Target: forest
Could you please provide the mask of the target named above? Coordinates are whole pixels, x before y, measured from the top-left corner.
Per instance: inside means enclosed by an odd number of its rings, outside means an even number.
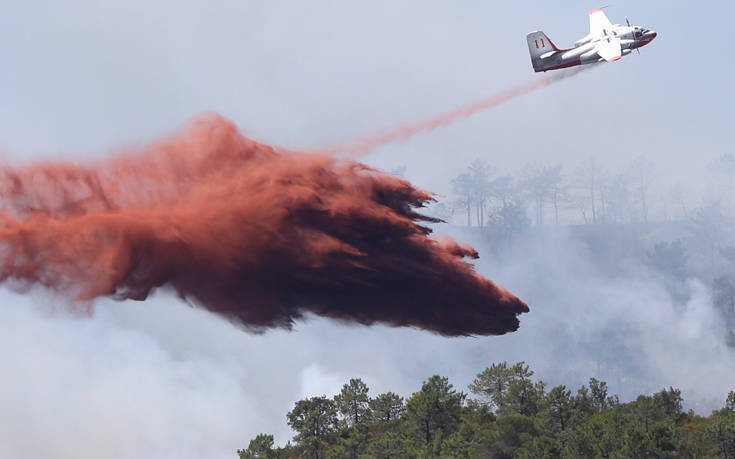
[[[735,390],[723,397],[723,407],[704,417],[684,409],[681,391],[670,387],[623,404],[616,395],[609,394],[606,382],[593,378],[575,391],[563,385],[548,388],[523,361],[513,364],[503,363],[494,364],[480,372],[469,386],[469,393],[456,390],[446,377],[435,375],[424,381],[420,389],[405,399],[391,391],[371,396],[368,386],[361,379],[350,379],[334,397],[318,396],[297,401],[285,419],[296,435],[285,446],[276,448],[272,434],[260,434],[251,440],[246,448],[236,452],[241,459],[266,458],[410,458],[427,457],[474,458],[735,458]]]
[[[687,180],[677,181],[667,178],[670,174],[644,156],[639,156],[617,170],[603,167],[597,159],[590,157],[574,165],[529,163],[514,173],[501,173],[486,161],[477,159],[451,181],[452,194],[431,207],[429,212],[456,227],[463,226],[479,234],[493,253],[480,255],[494,257],[501,263],[511,258],[516,250],[536,244],[548,244],[547,235],[563,232],[565,241],[585,246],[590,264],[610,278],[644,274],[668,291],[673,301],[684,308],[689,298],[686,282],[694,279],[707,287],[712,302],[728,329],[727,343],[735,346],[735,154],[725,154],[707,163],[699,173],[695,167]]]
[[[735,458],[735,390],[723,394],[717,408],[692,410],[673,380],[657,391],[634,386],[641,363],[626,356],[597,356],[602,365],[616,364],[621,370],[614,386],[626,388],[625,399],[608,392],[608,383],[593,377],[584,385],[550,385],[538,378],[526,363],[496,363],[480,372],[465,391],[454,388],[446,376],[432,375],[412,394],[385,393],[373,394],[361,379],[350,379],[336,396],[314,396],[296,402],[285,420],[295,436],[284,445],[278,447],[272,434],[259,434],[238,452],[240,458],[353,458],[446,457],[469,458]],[[619,278],[645,278],[639,281],[663,290],[684,322],[692,293],[691,280],[702,285],[718,326],[723,327],[722,347],[735,348],[735,155],[723,155],[704,167],[704,176],[686,183],[662,183],[660,170],[643,156],[619,170],[606,170],[592,157],[571,168],[560,164],[530,163],[514,174],[501,173],[482,159],[473,162],[448,185],[452,192],[424,211],[447,222],[452,234],[469,235],[486,244],[480,256],[492,258],[498,266],[515,262],[520,256],[543,257],[548,243],[583,249],[582,271],[596,270],[603,284]],[[612,325],[623,330],[598,338],[609,354],[617,352],[630,337],[624,323]],[[704,373],[700,385],[711,384]],[[635,347],[627,350],[637,359]],[[393,172],[403,176],[405,168]]]

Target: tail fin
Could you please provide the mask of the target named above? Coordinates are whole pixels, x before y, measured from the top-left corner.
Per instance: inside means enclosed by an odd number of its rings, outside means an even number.
[[[538,71],[542,67],[541,62],[541,56],[546,55],[552,52],[560,51],[543,31],[535,31],[527,34],[527,39],[529,51],[534,69]]]

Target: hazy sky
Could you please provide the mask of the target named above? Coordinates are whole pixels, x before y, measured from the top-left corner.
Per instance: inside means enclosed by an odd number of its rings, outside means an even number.
[[[213,109],[234,120],[246,133],[260,140],[297,148],[320,146],[421,118],[540,77],[532,73],[524,36],[529,30],[542,29],[562,48],[587,33],[590,2],[510,2],[421,0],[403,1],[223,1],[97,2],[78,0],[67,2],[17,2],[5,8],[0,21],[0,101],[0,144],[16,158],[78,153],[93,154],[167,133],[196,113]],[[729,76],[733,66],[724,51],[730,33],[727,19],[735,9],[729,1],[702,8],[687,2],[625,2],[614,3],[607,11],[613,22],[633,21],[659,31],[659,38],[639,55],[593,71],[454,126],[377,152],[369,161],[384,167],[406,164],[411,178],[431,188],[442,187],[449,172],[477,156],[504,167],[515,167],[530,159],[554,161],[578,158],[593,153],[606,162],[621,162],[640,153],[670,162],[676,175],[691,173],[691,162],[721,154],[728,139],[728,117],[734,89]]]
[[[444,0],[368,1],[312,0],[305,2],[275,0],[64,2],[5,2],[0,21],[0,148],[14,163],[46,158],[96,158],[115,148],[151,140],[174,130],[195,114],[212,109],[232,119],[245,133],[261,141],[294,148],[321,147],[416,120],[541,77],[532,72],[525,39],[526,32],[541,28],[562,48],[587,33],[590,2]],[[551,353],[567,353],[577,345],[604,345],[605,324],[587,328],[583,337],[545,348],[551,334],[575,335],[580,323],[548,322],[557,303],[546,302],[545,274],[556,267],[551,256],[541,263],[506,266],[479,265],[483,273],[535,301],[537,315],[523,316],[521,333],[508,337],[449,340],[410,330],[352,328],[316,319],[295,330],[252,337],[211,315],[189,308],[163,292],[147,303],[100,303],[93,317],[75,317],[59,311],[61,300],[40,292],[25,297],[0,291],[0,357],[4,376],[0,386],[0,452],[3,457],[93,457],[234,457],[232,452],[261,430],[286,438],[285,414],[297,398],[336,390],[348,377],[363,376],[375,390],[411,391],[434,372],[453,376],[460,388],[495,358],[526,359],[558,381],[576,381],[607,364],[584,355],[560,372]],[[528,161],[575,161],[593,154],[614,168],[643,153],[659,164],[658,181],[671,181],[699,175],[709,159],[730,152],[733,96],[730,19],[735,11],[733,2],[710,2],[704,7],[691,1],[618,1],[607,10],[612,22],[630,21],[657,30],[659,37],[638,55],[593,70],[438,131],[380,149],[363,160],[386,169],[406,165],[408,177],[422,187],[446,193],[448,180],[478,156],[504,169],[516,169]],[[651,384],[696,386],[685,371],[677,372],[668,352],[708,349],[713,360],[722,357],[717,334],[696,327],[709,323],[706,306],[696,306],[697,320],[664,322],[660,340],[649,340],[640,332],[641,365],[651,363]],[[558,280],[552,297],[566,299],[559,314],[580,315],[590,300],[606,305],[623,292],[644,291],[652,307],[633,317],[646,326],[656,322],[647,311],[666,313],[670,305],[662,292],[623,282],[577,292],[573,275]],[[616,308],[635,307],[636,295],[611,304],[611,324],[628,313]],[[693,304],[706,305],[701,286],[693,283]],[[718,397],[726,388],[717,386],[701,398]],[[633,393],[648,388],[616,385],[618,390]],[[689,360],[703,366],[711,362],[693,354]],[[719,376],[733,376],[732,366],[725,365]]]

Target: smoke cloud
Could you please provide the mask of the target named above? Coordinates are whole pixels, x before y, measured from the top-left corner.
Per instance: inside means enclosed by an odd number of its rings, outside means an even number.
[[[272,327],[289,327],[307,312],[349,322],[417,327],[445,335],[494,335],[517,330],[519,314],[529,310],[521,300],[476,273],[464,257],[477,258],[477,251],[448,238],[436,240],[429,237],[430,229],[421,223],[437,221],[414,211],[433,197],[403,180],[380,172],[362,164],[317,154],[292,153],[259,144],[241,135],[232,123],[214,114],[195,120],[181,133],[157,145],[118,154],[104,161],[86,167],[67,163],[44,163],[21,168],[5,166],[0,169],[0,193],[4,208],[0,218],[0,279],[19,289],[39,284],[83,302],[107,295],[119,299],[145,299],[156,287],[170,287],[181,297],[230,318],[257,332]]]

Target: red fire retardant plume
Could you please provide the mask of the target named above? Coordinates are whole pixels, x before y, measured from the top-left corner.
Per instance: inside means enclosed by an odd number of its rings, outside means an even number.
[[[402,125],[397,128],[362,138],[332,148],[321,150],[326,154],[338,154],[343,156],[358,157],[386,144],[409,139],[420,133],[427,132],[449,125],[483,111],[493,108],[518,97],[531,93],[560,81],[573,77],[584,71],[591,69],[595,66],[589,64],[583,67],[577,67],[554,73],[532,81],[526,84],[517,86],[503,91],[494,95],[414,123]]]
[[[421,222],[436,221],[414,211],[433,197],[403,180],[380,172],[362,164],[325,155],[284,152],[244,138],[230,122],[212,114],[195,120],[182,132],[159,144],[121,154],[96,164],[45,163],[19,168],[0,166],[0,280],[20,288],[38,284],[83,302],[102,297],[143,300],[157,287],[171,287],[180,297],[259,332],[270,327],[289,327],[307,312],[348,322],[416,327],[445,335],[494,335],[517,330],[519,314],[529,310],[518,298],[477,274],[462,258],[477,258],[475,250],[450,239],[434,240]]]

